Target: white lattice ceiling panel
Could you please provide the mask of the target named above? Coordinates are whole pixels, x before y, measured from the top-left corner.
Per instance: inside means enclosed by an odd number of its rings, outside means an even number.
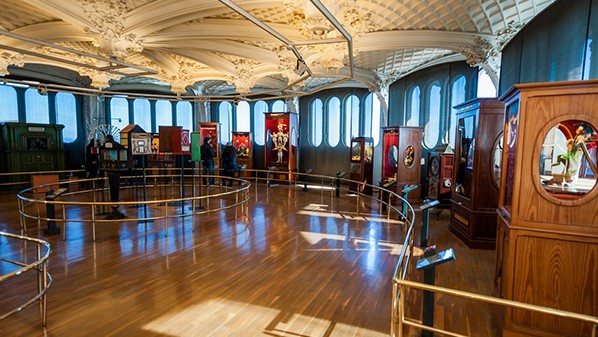
[[[45,12],[37,9],[25,6],[22,0],[3,0],[0,4],[1,7],[0,12],[0,27],[4,30],[10,31],[19,28],[43,22],[55,21],[59,19],[53,17]]]

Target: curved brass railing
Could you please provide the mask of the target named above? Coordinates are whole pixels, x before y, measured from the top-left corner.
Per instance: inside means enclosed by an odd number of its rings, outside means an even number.
[[[414,319],[405,317],[405,305],[404,301],[405,295],[405,289],[410,288],[467,299],[484,303],[499,305],[506,308],[520,309],[532,312],[546,314],[556,317],[566,318],[588,324],[592,326],[591,337],[596,337],[598,333],[598,317],[549,308],[541,306],[514,301],[462,291],[399,279],[393,279],[393,289],[395,285],[399,288],[398,309],[399,313],[398,320],[392,324],[397,324],[397,328],[398,336],[403,336],[403,325],[417,328],[448,336],[461,337],[465,337],[469,336],[438,328],[426,326]],[[394,332],[391,337],[397,336]]]
[[[36,246],[36,261],[29,263],[25,261],[17,261],[0,256],[0,261],[21,267],[9,273],[0,276],[0,287],[5,281],[14,278],[34,269],[37,273],[38,290],[36,295],[18,307],[0,315],[0,321],[13,314],[18,312],[37,301],[39,301],[42,324],[45,328],[47,320],[47,302],[46,295],[47,291],[54,281],[47,270],[47,261],[52,252],[50,244],[43,240],[8,233],[0,231],[0,235],[9,239],[20,240],[26,242],[33,242]]]
[[[47,187],[67,188],[73,181],[62,181],[58,183],[42,185],[25,189],[17,194],[22,234],[27,233],[28,221],[34,221],[40,226],[42,222],[52,222],[62,224],[63,241],[66,239],[67,226],[68,222],[91,223],[92,229],[93,241],[96,237],[96,224],[126,221],[147,221],[164,220],[164,232],[167,236],[168,222],[171,218],[193,217],[202,214],[234,208],[236,219],[240,210],[242,219],[247,219],[247,203],[250,197],[251,180],[256,188],[262,183],[269,187],[276,183],[303,185],[309,180],[320,183],[321,194],[328,190],[334,196],[339,178],[321,175],[289,172],[292,181],[277,178],[273,173],[280,174],[286,172],[262,170],[244,170],[242,178],[232,178],[234,187],[227,187],[225,192],[197,195],[196,190],[202,191],[202,180],[207,177],[188,170],[183,174],[170,174],[174,169],[159,169],[151,168],[149,172],[167,172],[167,174],[140,176],[120,176],[122,190],[139,188],[132,183],[127,185],[123,182],[130,182],[134,179],[145,179],[145,186],[153,192],[154,196],[169,194],[164,189],[170,188],[171,198],[162,197],[151,200],[121,200],[115,203],[107,200],[106,194],[108,190],[106,178],[88,179],[78,179],[77,185],[92,185],[91,189],[81,189],[64,193],[60,197],[53,200],[46,199],[44,195],[36,194],[36,190]],[[382,216],[382,205],[387,206],[385,216],[389,219],[396,217],[398,221],[405,223],[404,230],[406,234],[413,224],[414,214],[413,208],[407,202],[401,211],[394,204],[403,202],[402,196],[377,186],[369,185],[372,189],[389,196],[386,200],[379,200],[371,196],[356,192],[356,205],[360,204],[361,197],[376,200],[381,204],[379,212]],[[107,209],[115,205],[126,207],[131,206],[152,207],[153,215],[133,216],[127,215],[127,219],[107,219],[96,216],[99,210]],[[77,212],[77,218],[69,218],[67,210],[74,207],[83,208],[90,211]],[[73,200],[73,195],[91,193],[94,198],[87,201]],[[43,214],[43,208],[62,209],[53,217]],[[180,189],[192,187],[192,196],[179,194]],[[191,212],[185,212],[182,206],[170,206],[169,204],[191,205]],[[228,177],[212,176],[218,181]],[[163,211],[156,211],[157,207],[152,206],[163,206]],[[198,210],[197,205],[206,205],[204,209]],[[172,213],[173,209],[182,210],[177,214]],[[340,179],[344,182],[352,182],[347,179]],[[193,221],[194,231],[197,221]],[[356,212],[360,212],[358,205]],[[228,204],[222,202],[228,200]]]
[[[43,222],[61,223],[63,228],[62,232],[64,241],[66,237],[67,227],[68,222],[91,223],[93,240],[96,240],[96,224],[129,221],[147,221],[164,220],[164,235],[167,236],[169,219],[188,217],[194,217],[198,215],[227,209],[234,208],[237,216],[240,207],[242,214],[246,214],[246,205],[249,200],[249,193],[250,183],[241,179],[233,179],[238,185],[234,188],[227,188],[225,192],[205,195],[196,195],[188,197],[175,197],[147,200],[120,200],[116,202],[106,201],[110,198],[106,196],[108,190],[107,178],[81,179],[78,184],[92,183],[92,188],[62,193],[60,197],[50,201],[42,194],[35,192],[41,188],[53,187],[66,188],[71,182],[65,181],[28,188],[17,194],[22,234],[27,232],[27,220],[35,220],[39,226]],[[125,208],[134,206],[141,207],[152,207],[154,215],[147,215],[147,212],[140,216],[127,215],[126,219],[120,219],[102,218],[97,216],[99,210],[111,209],[112,205]],[[165,182],[159,183],[158,179],[174,179],[179,177],[175,175],[163,175],[159,176],[149,176],[145,178],[156,181],[149,188],[158,189],[166,186],[174,187],[175,183],[166,184]],[[133,185],[126,185],[125,182],[136,177],[124,176],[120,178],[121,184],[120,188],[124,190],[137,188]],[[72,195],[81,195],[86,193],[92,195],[93,199],[88,201],[72,200]],[[68,210],[73,208],[85,209],[85,211],[77,213],[77,217],[68,217]],[[228,198],[234,199],[233,204],[213,203],[214,199],[222,201]],[[48,215],[48,208],[61,209],[54,217]],[[173,214],[172,209],[181,209],[180,214]],[[185,212],[185,204],[191,206],[190,212]],[[198,206],[205,203],[206,207],[200,210]],[[193,231],[197,222],[193,220]],[[41,210],[46,209],[45,216]]]

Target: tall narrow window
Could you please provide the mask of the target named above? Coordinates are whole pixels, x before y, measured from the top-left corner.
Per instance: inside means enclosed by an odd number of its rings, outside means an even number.
[[[164,100],[158,100],[156,103],[156,131],[159,131],[159,126],[173,126],[172,115],[172,105],[170,101]]]
[[[192,106],[190,102],[186,101],[181,101],[176,104],[177,124],[179,126],[186,130],[193,131],[193,121]]]
[[[238,105],[236,111],[236,131],[245,132],[250,132],[250,108],[249,104],[245,101],[241,101]]]
[[[374,141],[374,145],[378,145],[380,130],[380,125],[381,109],[380,102],[378,96],[370,92],[365,98],[364,103],[364,110],[365,115],[364,126],[364,136],[372,137]]]
[[[147,132],[151,132],[151,115],[150,102],[146,99],[140,98],[134,100],[133,113],[134,123],[140,126],[143,130]]]
[[[465,101],[466,87],[466,80],[464,76],[459,76],[459,78],[454,82],[452,86],[451,105],[451,113],[449,131],[449,142],[453,148],[455,148],[456,126],[456,109],[454,109],[454,106],[461,103]]]
[[[477,97],[496,97],[497,90],[489,75],[487,73],[483,68],[480,68],[478,75],[478,92]]]
[[[128,102],[126,98],[118,97],[113,97],[110,101],[110,124],[116,127],[121,130],[129,124],[129,111]]]
[[[332,97],[328,102],[328,145],[332,147],[336,147],[340,140],[341,121],[340,114],[340,99],[336,97]]]
[[[265,143],[264,135],[265,125],[265,117],[264,112],[268,112],[268,107],[266,102],[262,101],[257,101],[254,106],[254,114],[253,118],[254,126],[254,140],[257,145],[263,146]]]
[[[231,140],[231,133],[232,127],[231,129],[232,113],[232,104],[229,102],[221,102],[219,106],[219,120],[221,129],[220,130],[220,139],[222,144],[225,144]]]
[[[65,125],[62,134],[64,144],[65,143],[71,143],[77,139],[77,128],[78,124],[77,119],[77,113],[75,96],[70,93],[58,92],[55,101],[57,118],[56,119],[57,124]]]
[[[419,86],[415,86],[415,87],[411,89],[410,96],[408,100],[409,101],[409,105],[407,110],[409,114],[407,119],[405,125],[410,126],[419,126],[420,106],[420,100],[421,92]]]
[[[435,84],[430,88],[429,95],[429,114],[428,119],[425,125],[424,132],[424,144],[427,148],[431,149],[435,147],[438,141],[440,129],[439,130],[440,113],[441,93],[441,89],[439,85]]]
[[[29,123],[39,123],[48,124],[50,119],[49,120],[49,115],[48,96],[39,94],[37,90],[31,88],[26,90],[25,95],[25,100],[26,122]]]
[[[274,102],[272,106],[272,112],[288,112],[287,106],[284,100],[278,100]]]
[[[349,146],[351,138],[359,136],[359,119],[360,103],[359,98],[355,95],[351,95],[346,99],[345,104],[344,116],[345,118],[345,145]]]
[[[7,85],[0,85],[0,101],[3,104],[0,104],[0,122],[18,122],[18,107],[16,90],[12,87]]]
[[[309,138],[311,145],[317,147],[321,144],[322,140],[322,134],[323,130],[322,126],[323,122],[323,104],[321,99],[316,99],[311,102],[310,107],[310,116],[309,120],[310,126]]]

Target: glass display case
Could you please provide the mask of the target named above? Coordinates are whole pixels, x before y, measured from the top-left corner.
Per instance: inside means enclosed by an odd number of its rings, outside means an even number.
[[[357,137],[351,139],[351,145],[349,179],[356,182],[351,182],[349,185],[349,191],[360,192],[371,196],[372,190],[371,186],[356,183],[359,182],[364,182],[371,185],[373,177],[373,147],[374,149],[373,139],[368,137]]]
[[[281,181],[293,181],[297,170],[298,147],[299,141],[299,122],[297,113],[287,112],[271,112],[265,114],[265,127],[266,143],[264,147],[265,151],[265,165],[272,173],[272,178]]]
[[[455,106],[457,122],[453,186],[451,194],[451,216],[449,230],[469,247],[474,248],[494,249],[496,237],[496,208],[498,204],[499,190],[494,177],[495,170],[492,157],[494,153],[495,143],[502,129],[504,118],[504,105],[500,100],[489,98],[477,98]]]
[[[582,314],[596,316],[596,281],[596,262],[590,257],[598,255],[598,236],[596,214],[598,207],[598,189],[596,185],[596,156],[598,116],[598,80],[524,84],[517,85],[500,97],[505,103],[505,119],[503,153],[499,199],[495,278],[496,294],[506,299]],[[505,311],[503,336],[591,336],[591,326],[561,318],[512,309]]]
[[[423,129],[420,127],[400,126],[382,128],[382,171],[380,185],[386,186],[400,195],[405,185],[416,185],[418,189],[408,194],[409,203],[418,204],[421,199],[421,180],[420,166],[422,153],[421,149]]]
[[[235,149],[236,154],[237,158],[237,164],[241,167],[248,169],[251,169],[253,166],[253,146],[251,134],[250,132],[232,132],[232,144]]]

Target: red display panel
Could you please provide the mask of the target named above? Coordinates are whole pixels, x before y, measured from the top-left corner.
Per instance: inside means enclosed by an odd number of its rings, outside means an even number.
[[[398,133],[393,131],[385,131],[383,134],[383,159],[382,176],[382,180],[387,180],[391,178],[395,178],[395,174],[397,171],[396,163],[394,164],[390,162],[389,157],[389,153],[393,145],[394,146],[398,147]]]
[[[217,157],[219,157],[219,150],[218,123],[200,123],[200,138],[202,145],[204,142],[204,138],[208,137],[212,139],[211,145],[215,152]]]
[[[250,137],[250,132],[234,132],[232,140],[233,146],[236,150],[237,158],[250,158],[252,150],[252,143]]]
[[[290,136],[289,123],[289,119],[276,118],[265,120],[266,126],[266,132],[268,141],[267,166],[274,165],[286,166],[289,161]]]

